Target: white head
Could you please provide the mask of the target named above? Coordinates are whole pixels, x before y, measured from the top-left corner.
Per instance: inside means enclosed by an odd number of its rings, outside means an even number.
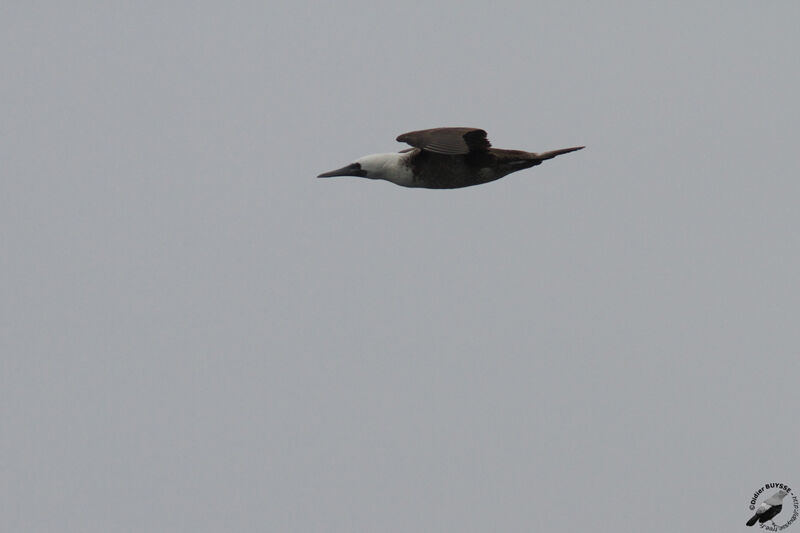
[[[769,498],[762,503],[760,507],[766,509],[772,506],[781,505],[784,497],[788,495],[788,490],[780,489]]]
[[[773,496],[774,497],[780,498],[782,500],[784,497],[788,495],[788,493],[786,490],[782,489],[778,490]]]
[[[396,153],[383,153],[368,155],[360,158],[353,163],[342,168],[321,174],[317,177],[351,176],[364,177],[371,179],[383,179],[400,185],[411,186],[413,176],[410,168],[405,163],[404,158],[406,154]]]

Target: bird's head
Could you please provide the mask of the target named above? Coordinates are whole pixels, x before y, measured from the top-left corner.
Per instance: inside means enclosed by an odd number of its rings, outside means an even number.
[[[322,173],[316,177],[321,178],[343,176],[349,176],[366,177],[366,170],[364,170],[359,162],[355,162],[341,168]]]
[[[373,154],[359,158],[354,162],[342,168],[320,174],[318,177],[353,176],[370,178],[371,179],[385,179],[387,171],[387,165],[391,165],[396,162],[399,154]]]

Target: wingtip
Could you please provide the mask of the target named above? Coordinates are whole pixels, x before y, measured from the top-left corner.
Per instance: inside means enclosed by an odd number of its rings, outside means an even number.
[[[585,148],[585,146],[577,146],[579,147],[574,147],[555,150],[537,154],[537,158],[540,160],[544,160],[551,159],[557,156],[573,152]]]
[[[585,148],[585,146],[575,146],[577,147],[573,147],[561,150],[557,150],[556,152],[560,152],[556,155],[561,155],[563,154],[581,150]]]

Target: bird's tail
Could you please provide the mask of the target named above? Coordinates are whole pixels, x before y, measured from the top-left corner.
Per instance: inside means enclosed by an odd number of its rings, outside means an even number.
[[[758,520],[758,514],[755,514],[751,519],[747,521],[746,525],[748,526],[752,526],[755,525]]]
[[[541,153],[536,154],[538,160],[542,161],[544,160],[551,159],[557,156],[586,148],[583,146],[578,147],[574,147],[562,149]]]

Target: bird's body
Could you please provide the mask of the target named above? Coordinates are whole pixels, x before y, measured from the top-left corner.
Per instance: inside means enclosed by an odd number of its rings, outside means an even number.
[[[322,174],[318,177],[354,176],[386,180],[401,186],[440,189],[460,188],[494,181],[516,171],[539,165],[543,161],[584,147],[576,147],[537,154],[530,152],[492,148],[484,130],[473,128],[436,128],[401,134],[396,140],[410,144],[413,148],[397,153],[376,154],[363,157],[346,167]]]
[[[769,498],[760,504],[755,513],[746,524],[748,526],[752,526],[759,522],[764,523],[773,519],[782,509],[782,504],[783,498],[789,493],[785,490],[781,489],[774,494]]]

